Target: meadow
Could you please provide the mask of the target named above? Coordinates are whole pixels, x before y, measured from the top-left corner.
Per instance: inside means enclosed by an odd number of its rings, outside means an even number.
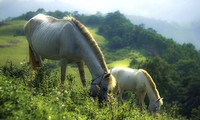
[[[24,119],[51,120],[61,119],[66,120],[72,119],[83,120],[125,120],[123,119],[131,120],[152,120],[157,119],[161,120],[186,119],[178,115],[176,106],[164,105],[160,113],[154,115],[145,110],[146,111],[140,111],[137,106],[137,100],[135,95],[127,92],[127,98],[122,106],[115,99],[102,107],[100,107],[96,99],[92,99],[89,95],[89,89],[91,80],[91,76],[86,66],[85,67],[87,84],[87,88],[82,86],[76,66],[72,64],[67,67],[67,79],[64,85],[60,85],[60,75],[59,62],[47,60],[45,61],[45,65],[36,71],[32,71],[27,64],[28,60],[28,47],[27,42],[24,36],[17,36],[15,31],[22,31],[23,26],[26,21],[12,21],[0,26],[0,97],[0,119],[11,119],[20,120]],[[138,61],[142,61],[146,59],[141,53],[134,51],[130,51],[129,48],[123,50],[109,51],[102,47],[103,52],[105,55],[109,68],[117,66],[123,66],[128,67],[133,57]],[[88,28],[96,39],[100,46],[107,44],[104,37],[97,34],[95,28]]]
[[[52,69],[48,66],[44,66],[38,69],[38,72],[32,72],[29,67],[25,64],[21,65],[20,68],[16,67],[14,64],[8,63],[2,67],[0,74],[0,113],[0,119],[30,119],[45,119],[52,120],[61,119],[66,120],[70,119],[85,120],[121,120],[125,119],[132,120],[152,120],[156,119],[163,120],[184,119],[183,117],[177,116],[176,107],[172,108],[168,112],[170,106],[165,106],[160,113],[157,113],[156,116],[152,114],[147,111],[141,111],[137,106],[137,101],[134,94],[129,94],[129,99],[126,99],[123,105],[118,103],[116,99],[112,101],[100,108],[97,99],[93,99],[90,97],[88,92],[89,88],[89,77],[87,77],[87,87],[83,87],[77,74],[67,74],[67,79],[64,85],[60,84],[59,74],[56,69]],[[72,72],[74,68],[70,68]]]

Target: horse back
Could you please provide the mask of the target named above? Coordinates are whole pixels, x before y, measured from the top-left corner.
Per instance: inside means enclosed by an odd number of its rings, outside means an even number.
[[[63,34],[64,28],[65,30],[69,30],[70,29],[65,29],[66,28],[65,25],[67,24],[66,20],[61,20],[48,16],[42,14],[38,14],[40,15],[37,15],[28,21],[24,28],[25,29],[25,33],[29,44],[33,50],[33,51],[37,53],[41,56],[45,58],[52,59],[59,59],[59,53],[62,46],[64,46],[66,49],[66,42],[67,44],[72,43],[65,40],[61,40],[61,39],[65,39],[62,34]],[[63,42],[65,43],[62,43]]]
[[[117,82],[123,89],[128,90],[134,90],[137,84],[137,77],[136,79],[137,70],[135,69],[126,68],[116,67],[117,68],[113,68],[112,71],[113,76],[116,78]]]

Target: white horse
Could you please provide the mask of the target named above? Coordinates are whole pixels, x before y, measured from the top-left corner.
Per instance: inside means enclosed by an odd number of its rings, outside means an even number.
[[[160,110],[161,105],[163,105],[163,98],[161,98],[154,82],[150,75],[149,76],[148,72],[142,69],[135,69],[127,68],[117,67],[110,70],[111,73],[115,78],[117,82],[117,85],[115,89],[113,91],[115,96],[116,94],[118,98],[122,103],[122,94],[123,90],[136,91],[137,96],[138,96],[141,107],[141,109],[144,108],[145,102],[144,104],[144,100],[146,93],[147,93],[149,100],[149,104],[148,108],[149,110],[154,112]]]
[[[83,85],[85,85],[85,79],[83,65],[83,61],[85,62],[92,76],[92,81],[90,90],[93,97],[99,96],[99,103],[108,98],[107,97],[107,93],[109,88],[110,90],[113,86],[111,82],[113,78],[108,71],[104,57],[100,49],[95,40],[85,26],[73,17],[69,17],[64,19],[58,19],[48,16],[42,14],[38,14],[27,22],[24,28],[25,32],[29,45],[29,54],[30,62],[34,70],[37,67],[42,65],[42,59],[46,58],[53,60],[61,60],[61,83],[64,83],[65,78],[66,74],[66,68],[67,64],[73,62],[78,64],[80,75]]]

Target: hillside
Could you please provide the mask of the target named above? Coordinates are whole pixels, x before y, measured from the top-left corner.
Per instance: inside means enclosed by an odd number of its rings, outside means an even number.
[[[27,41],[25,40],[25,36],[21,36],[23,33],[23,27],[26,21],[18,20],[17,21],[13,21],[3,22],[0,23],[0,58],[0,66],[5,65],[6,61],[12,61],[16,64],[18,64],[24,60],[27,60],[28,58],[28,50]]]
[[[94,15],[71,14],[78,19],[88,27],[90,31],[97,41],[103,52],[107,63],[110,68],[117,66],[122,66],[136,68],[142,68],[147,70],[153,78],[162,97],[164,97],[164,103],[163,110],[158,118],[162,119],[186,119],[179,116],[181,115],[189,118],[196,119],[199,117],[200,105],[198,101],[200,96],[198,92],[200,87],[199,78],[197,77],[200,72],[200,53],[196,50],[192,44],[178,44],[172,40],[164,37],[151,28],[146,29],[144,26],[132,24],[125,16],[118,11],[103,16],[99,13]],[[36,116],[36,118],[43,117],[47,119],[53,112],[58,114],[51,116],[52,119],[62,117],[67,115],[73,118],[76,116],[80,116],[80,118],[89,119],[93,117],[97,119],[108,117],[109,120],[114,117],[119,119],[123,118],[130,119],[135,116],[136,119],[155,119],[147,113],[143,115],[137,110],[139,109],[127,108],[131,110],[126,113],[121,111],[133,104],[131,100],[136,101],[135,96],[128,93],[125,98],[127,100],[125,104],[118,108],[117,107],[117,103],[110,104],[103,109],[98,109],[96,103],[91,102],[90,98],[86,95],[89,88],[90,81],[86,81],[88,85],[87,90],[82,91],[78,90],[81,86],[77,70],[73,65],[69,65],[69,72],[72,78],[67,79],[75,81],[73,86],[77,86],[72,89],[67,84],[64,89],[71,93],[69,95],[60,89],[58,79],[59,79],[58,64],[50,61],[46,61],[47,67],[41,68],[42,74],[36,73],[35,77],[30,75],[30,70],[23,61],[28,62],[28,56],[27,43],[23,35],[22,31],[23,24],[26,22],[24,18],[29,19],[31,16],[41,12],[52,15],[58,18],[61,18],[70,12],[59,11],[53,12],[46,12],[41,9],[35,12],[29,12],[10,21],[1,22],[0,27],[0,46],[0,55],[1,67],[0,88],[4,88],[0,92],[5,93],[0,96],[3,100],[0,103],[3,108],[0,117],[10,116],[7,118],[18,117],[20,114],[23,118],[27,118],[28,112],[29,114],[31,109],[33,112],[30,117]],[[10,92],[17,89],[18,93],[14,92],[17,96],[12,95],[8,98]],[[92,79],[86,67],[87,80]],[[14,108],[14,113],[9,109],[5,109],[6,105]],[[20,88],[10,85],[11,82],[14,85],[19,84]],[[5,61],[12,61],[13,64],[7,63]],[[21,104],[17,101],[22,101],[26,104]],[[12,99],[17,99],[13,104]],[[23,109],[25,105],[30,107]],[[5,86],[10,86],[7,90]],[[21,93],[23,88],[25,93]],[[19,67],[12,66],[12,64],[16,65]],[[28,105],[33,102],[33,106],[29,105]],[[48,70],[48,64],[51,69]],[[89,112],[90,110],[94,111],[93,113]],[[47,112],[46,116],[42,115]],[[22,65],[18,64],[22,61]],[[58,91],[60,95],[57,96]],[[100,115],[97,113],[103,113]],[[63,96],[68,96],[67,98]],[[85,101],[81,103],[80,101]]]
[[[183,24],[171,23],[164,21],[147,18],[138,16],[126,16],[132,23],[137,25],[144,24],[145,26],[145,28],[152,28],[156,30],[159,33],[168,38],[171,38],[176,41],[176,42],[181,44],[186,43],[191,43],[195,46],[197,50],[200,50],[200,34],[199,36],[198,31],[200,31],[200,24],[199,22],[195,22],[186,24],[187,23]]]

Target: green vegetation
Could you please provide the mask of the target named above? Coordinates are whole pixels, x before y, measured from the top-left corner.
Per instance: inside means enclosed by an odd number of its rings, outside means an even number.
[[[27,61],[28,57],[28,47],[26,39],[25,41],[25,36],[20,36],[23,35],[23,27],[26,22],[27,21],[22,21],[16,20],[14,21],[10,21],[2,22],[3,25],[1,25],[0,30],[0,65],[1,66],[5,65],[6,61],[11,61],[16,65],[25,60]]]
[[[105,106],[101,108],[99,106],[97,100],[93,100],[88,94],[89,84],[85,89],[80,83],[78,78],[68,73],[67,79],[68,78],[64,85],[60,85],[60,82],[56,72],[51,69],[47,66],[42,67],[37,70],[39,72],[33,73],[25,63],[19,68],[8,62],[5,66],[3,66],[0,72],[0,118],[3,119],[53,119],[79,119],[77,120],[95,119],[111,120],[112,119],[117,120],[122,119],[153,120],[156,118],[161,120],[184,119],[183,117],[177,116],[175,110],[170,110],[169,113],[164,110],[160,113],[155,116],[145,111],[140,111],[136,106],[135,100],[134,95],[122,105],[118,105],[117,101],[110,102]]]
[[[142,68],[147,70],[155,81],[160,94],[164,99],[164,105],[160,114],[157,115],[157,119],[185,119],[184,116],[190,119],[200,119],[200,92],[200,82],[199,78],[200,68],[200,52],[195,50],[194,46],[191,44],[178,44],[171,39],[167,39],[159,34],[151,28],[145,30],[144,25],[134,25],[118,11],[103,16],[100,12],[94,15],[88,16],[74,12],[73,13],[57,11],[53,12],[47,12],[43,9],[40,9],[35,12],[29,12],[10,21],[4,21],[0,22],[0,107],[0,119],[140,119],[155,119],[155,117],[147,112],[146,111],[142,112],[137,109],[136,104],[137,99],[130,93],[124,98],[126,100],[124,105],[118,105],[117,101],[112,101],[102,108],[98,107],[97,101],[91,99],[88,93],[91,77],[87,68],[86,69],[87,88],[83,88],[79,78],[77,68],[72,65],[68,66],[67,70],[68,80],[65,85],[61,86],[60,83],[60,75],[58,62],[46,61],[46,66],[38,69],[38,72],[32,72],[25,63],[28,61],[28,55],[27,42],[23,34],[23,26],[28,19],[39,13],[48,14],[58,18],[61,18],[67,15],[72,15],[78,19],[88,27],[100,46],[104,54],[107,63],[110,68],[117,66],[122,66],[134,68]]]
[[[0,57],[1,55],[0,60],[0,66],[5,65],[6,61],[13,61],[14,65],[15,63],[16,65],[25,60],[28,61],[28,48],[27,41],[25,41],[25,38],[20,36],[16,37],[10,36],[4,37],[6,36],[1,37],[0,35]],[[1,42],[2,41],[4,42]]]
[[[4,35],[8,36],[6,35],[18,36],[23,35],[24,32],[22,28],[23,28],[23,27],[26,22],[25,20],[15,20],[14,22],[12,21],[0,22],[0,36],[6,36]]]

